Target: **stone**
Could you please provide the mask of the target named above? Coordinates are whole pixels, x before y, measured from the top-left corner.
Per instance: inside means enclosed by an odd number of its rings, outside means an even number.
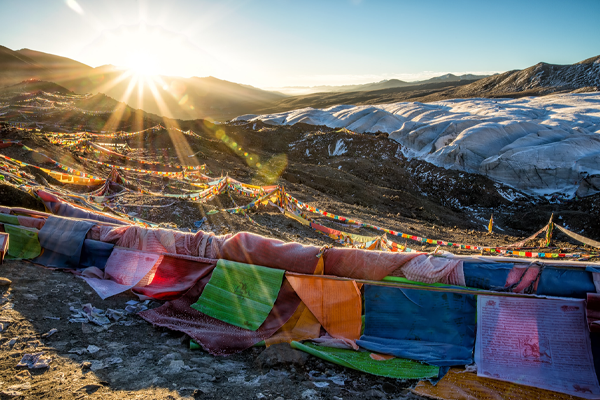
[[[13,283],[12,282],[10,279],[2,277],[0,277],[0,287],[5,286],[9,286]]]
[[[184,361],[182,360],[171,360],[170,364],[164,369],[164,373],[167,374],[174,374],[178,373],[183,369],[186,367]]]
[[[91,354],[93,354],[99,351],[101,349],[97,346],[93,345],[89,345],[87,348],[87,352]]]
[[[387,398],[386,394],[379,390],[375,389],[370,389],[363,394],[364,398],[369,399],[369,398],[376,399],[387,399]]]
[[[303,391],[301,395],[302,399],[311,400],[316,400],[320,399],[316,390],[312,389],[308,389],[304,391]]]
[[[291,365],[304,366],[309,358],[308,354],[298,350],[293,349],[289,344],[285,343],[273,345],[264,350],[255,360],[255,364],[262,369],[269,369],[279,365]]]

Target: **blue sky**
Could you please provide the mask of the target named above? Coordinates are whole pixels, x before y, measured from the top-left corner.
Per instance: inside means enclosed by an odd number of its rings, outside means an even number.
[[[526,68],[540,61],[567,65],[600,54],[600,0],[542,1],[525,0],[479,1],[422,0],[418,1],[322,0],[221,1],[187,0],[149,1],[34,0],[26,1],[0,0],[0,11],[5,18],[0,26],[0,44],[13,49],[28,48],[72,58],[94,67],[106,64],[144,68],[156,73],[184,76],[211,76],[265,88],[291,85],[354,84],[397,78],[410,81],[449,73],[487,73]]]

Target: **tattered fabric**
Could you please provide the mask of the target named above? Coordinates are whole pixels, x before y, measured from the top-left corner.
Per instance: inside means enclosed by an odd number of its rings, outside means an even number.
[[[142,297],[160,300],[172,300],[178,298],[198,282],[202,278],[211,272],[215,268],[217,260],[213,259],[201,258],[186,259],[181,257],[164,255],[156,270],[150,283],[144,286],[133,287],[132,292]]]
[[[223,356],[238,353],[270,337],[290,319],[300,304],[300,300],[287,280],[283,283],[274,306],[265,321],[258,330],[254,331],[237,327],[206,315],[189,307],[199,298],[211,276],[207,276],[202,279],[184,295],[178,299],[166,303],[160,307],[142,312],[138,314],[150,323],[185,333],[200,344],[210,354]]]
[[[98,294],[103,299],[123,292],[137,285],[144,286],[151,282],[153,278],[153,269],[157,268],[163,256],[157,254],[147,253],[119,248],[115,248],[110,257],[105,268],[103,279],[83,276],[86,281]]]
[[[285,276],[298,295],[329,334],[333,337],[354,340],[359,339],[361,331],[362,322],[361,318],[362,304],[360,290],[355,281],[342,281],[329,279],[321,276],[293,274],[289,273]]]
[[[324,275],[332,275],[357,279],[380,280],[389,275],[420,254],[416,253],[393,253],[389,252],[342,248],[331,248],[326,250],[324,254],[325,268]]]
[[[476,288],[488,290],[492,288],[504,288],[509,273],[514,266],[512,263],[480,263],[464,262],[463,267],[465,283],[465,286],[472,288]]]
[[[40,255],[42,249],[41,248],[38,237],[38,232],[36,229],[10,225],[8,224],[4,224],[4,231],[9,234],[9,243],[8,256],[17,259],[32,259]]]
[[[286,271],[260,266],[230,261],[220,259],[217,264],[207,285],[196,303],[192,304],[193,308],[209,316],[239,327],[255,331],[260,327],[270,313],[282,284],[283,276]]]
[[[537,288],[537,294],[561,297],[578,298],[586,299],[587,292],[596,293],[596,288],[593,281],[592,273],[582,269],[570,269],[550,267],[548,266],[542,271]]]
[[[365,285],[365,328],[363,336],[356,343],[360,346],[375,352],[394,355],[398,357],[416,360],[439,366],[467,365],[472,363],[476,321],[476,296],[452,293],[444,293],[422,290],[396,288]]]
[[[463,260],[448,258],[422,255],[418,255],[410,260],[391,275],[396,276],[402,276],[413,281],[427,283],[441,283],[461,286],[465,286],[465,279],[463,269]]]
[[[53,216],[49,216],[46,222],[38,235],[40,244],[44,249],[42,255],[33,260],[36,263],[55,268],[68,268],[75,269],[79,267],[82,248],[87,233],[95,223],[91,222]]]
[[[381,357],[381,360],[371,357],[372,353],[368,352],[318,346],[308,343],[303,344],[298,342],[292,342],[292,347],[296,349],[304,351],[314,356],[333,363],[349,368],[379,376],[387,377],[397,379],[420,379],[437,377],[439,373],[439,367],[425,364],[410,360],[398,358],[384,359],[388,357]]]
[[[304,303],[300,303],[297,309],[290,319],[272,336],[269,338],[265,339],[265,345],[268,347],[275,344],[282,343],[289,343],[293,341],[302,341],[302,340],[318,338],[321,330],[321,324]]]
[[[128,223],[116,217],[112,217],[95,212],[88,211],[74,206],[68,203],[67,203],[55,196],[42,190],[38,190],[37,193],[46,207],[54,214],[61,216],[94,220],[104,222],[121,225],[128,225]]]
[[[420,381],[412,392],[418,395],[434,399],[470,400],[481,399],[505,399],[520,400],[541,399],[564,400],[577,400],[578,398],[570,395],[529,386],[520,385],[510,382],[482,377],[476,375],[457,368],[453,368],[435,385],[425,381]]]
[[[219,257],[228,260],[264,266],[294,272],[309,274],[313,273],[318,261],[317,255],[320,251],[320,247],[304,245],[297,243],[286,243],[282,241],[268,238],[258,235],[246,232],[240,232],[225,241],[220,251]]]
[[[113,244],[103,242],[89,239],[85,239],[81,253],[80,266],[85,267],[96,267],[103,271],[109,258],[113,250],[114,246]]]

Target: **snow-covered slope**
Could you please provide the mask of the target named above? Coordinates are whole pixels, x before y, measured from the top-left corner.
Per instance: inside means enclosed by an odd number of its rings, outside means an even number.
[[[575,192],[584,177],[600,175],[600,93],[590,93],[554,95],[513,99],[461,99],[441,101],[433,103],[398,103],[367,106],[340,105],[324,109],[308,108],[275,114],[239,116],[234,121],[261,121],[276,125],[291,125],[297,123],[328,126],[334,128],[343,127],[361,133],[386,132],[393,139],[402,144],[407,155],[420,158],[439,166],[484,174],[496,180],[531,193]]]

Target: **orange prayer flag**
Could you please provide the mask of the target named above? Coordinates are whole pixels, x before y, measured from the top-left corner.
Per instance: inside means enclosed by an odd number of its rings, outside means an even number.
[[[320,276],[296,274],[287,272],[286,277],[298,295],[325,329],[332,337],[345,339],[356,340],[360,338],[362,320],[361,316],[362,306],[360,290],[355,281],[339,281]]]
[[[274,335],[264,340],[267,347],[279,343],[289,343],[293,341],[299,341],[316,338],[320,337],[320,331],[321,325],[312,312],[308,309],[304,303],[300,303],[296,311],[292,316]]]
[[[514,383],[482,377],[478,377],[477,374],[468,372],[457,368],[452,368],[435,386],[427,381],[420,381],[412,392],[418,395],[436,399],[472,400],[479,399],[506,399],[508,398],[516,400],[539,399],[568,400],[582,399],[580,397],[576,397],[565,394],[529,386],[519,385]]]

